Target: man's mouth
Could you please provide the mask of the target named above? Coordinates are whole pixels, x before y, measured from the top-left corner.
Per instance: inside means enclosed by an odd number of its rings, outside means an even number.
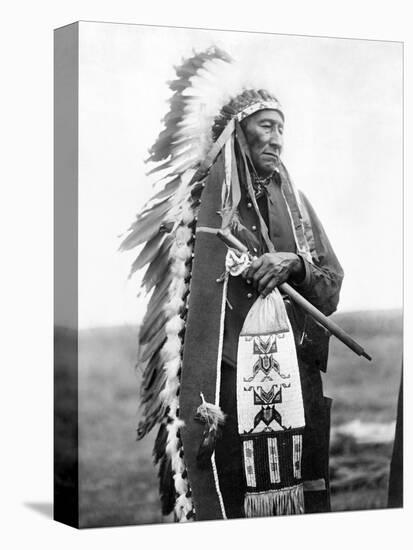
[[[279,155],[275,153],[268,152],[264,152],[263,154],[272,158],[276,160],[279,160]]]

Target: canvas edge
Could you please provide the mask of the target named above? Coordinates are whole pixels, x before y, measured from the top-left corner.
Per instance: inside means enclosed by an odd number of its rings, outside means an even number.
[[[54,515],[55,520],[73,527],[79,528],[78,402],[78,140],[79,26],[77,22],[54,31]]]

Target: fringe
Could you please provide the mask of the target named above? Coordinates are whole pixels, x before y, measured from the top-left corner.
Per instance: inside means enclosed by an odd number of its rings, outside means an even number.
[[[250,518],[255,517],[261,517],[287,515],[304,514],[304,496],[303,483],[292,487],[290,487],[258,493],[247,493],[244,502],[244,506],[245,516]]]
[[[281,187],[282,193],[286,203],[297,249],[310,263],[314,263],[314,260],[318,260],[318,255],[316,251],[313,232],[306,209],[290,176],[283,163],[281,163],[279,172],[283,183]],[[293,213],[293,207],[296,212],[298,209],[298,215]]]

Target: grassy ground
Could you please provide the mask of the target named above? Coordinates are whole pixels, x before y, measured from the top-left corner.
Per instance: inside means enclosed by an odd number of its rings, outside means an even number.
[[[358,341],[373,358],[372,362],[359,357],[350,351],[340,342],[333,338],[331,339],[330,356],[328,371],[324,381],[325,393],[334,399],[333,420],[334,424],[340,424],[348,421],[353,418],[358,418],[364,421],[387,422],[395,419],[396,399],[400,381],[402,354],[402,320],[401,313],[396,311],[372,312],[338,314],[333,317],[339,325]]]
[[[372,363],[351,353],[339,342],[333,338],[331,344],[329,368],[324,381],[325,393],[333,398],[332,419],[333,427],[357,420],[368,423],[382,423],[387,426],[396,419],[397,398],[401,374],[402,348],[402,316],[398,311],[343,314],[335,316],[337,323],[360,343],[373,358]],[[357,442],[355,438],[348,434],[332,440],[330,459],[333,510],[356,510],[386,507],[389,466],[392,449],[392,442],[373,443]]]
[[[156,473],[151,458],[153,435],[140,442],[135,442],[138,394],[138,378],[134,370],[137,344],[136,329],[132,327],[109,328],[81,331],[79,346],[79,382],[80,506],[81,525],[86,527],[162,522],[158,504]],[[401,315],[397,312],[336,315],[337,322],[358,340],[374,358],[373,364],[358,358],[340,343],[332,341],[329,369],[325,377],[325,393],[334,399],[332,414],[333,427],[356,419],[386,423],[394,421],[401,363]],[[386,507],[387,481],[391,443],[363,444],[348,435],[334,437],[331,449],[332,499],[333,510],[351,510]]]
[[[137,340],[137,330],[131,327],[89,330],[81,333],[79,351],[81,362],[79,366],[79,402],[80,492],[80,508],[81,526],[99,526],[162,522],[162,517],[159,510],[156,473],[151,456],[154,434],[136,443],[136,426],[138,395],[138,377],[135,371]]]

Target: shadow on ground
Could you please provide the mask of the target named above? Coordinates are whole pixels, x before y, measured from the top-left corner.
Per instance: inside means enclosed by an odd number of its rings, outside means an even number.
[[[49,519],[53,519],[53,503],[49,502],[28,502],[24,503],[25,507],[30,509],[39,514]]]

